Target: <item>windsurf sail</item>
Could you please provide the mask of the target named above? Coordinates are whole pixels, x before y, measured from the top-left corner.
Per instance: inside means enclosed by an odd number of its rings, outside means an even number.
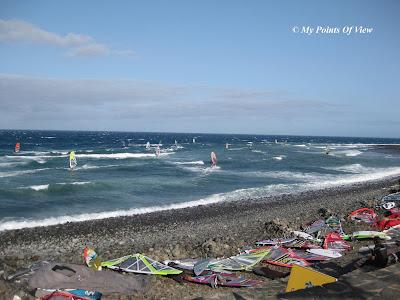
[[[225,145],[226,150],[227,149],[229,149],[229,144],[227,142]]]
[[[156,152],[156,156],[159,156],[161,152],[160,147],[161,146],[157,146]]]
[[[216,166],[217,164],[217,158],[215,152],[212,151],[210,155],[211,157],[211,164],[212,166]]]
[[[146,144],[146,149],[150,149],[150,143],[149,140]]]
[[[265,256],[269,253],[270,249],[268,249],[263,251],[251,253],[242,254],[234,256],[211,263],[207,267],[208,269],[215,270],[223,270],[238,271],[251,270],[253,266],[254,266],[262,260],[263,260]]]
[[[293,266],[289,279],[286,290],[286,292],[290,292],[315,286],[321,286],[325,284],[332,283],[337,281],[337,279],[331,276],[322,273],[317,271],[310,268],[306,268],[301,266]]]
[[[101,265],[101,261],[99,257],[95,251],[92,248],[86,247],[84,249],[84,259],[88,267],[89,267],[97,271],[99,271],[102,269]]]
[[[352,247],[348,242],[344,241],[344,240],[341,235],[335,232],[330,232],[326,237],[324,241],[324,249],[331,249],[343,251],[348,251],[352,249]]]
[[[175,143],[176,146],[178,143],[176,139],[174,143]]]
[[[340,235],[344,235],[344,232],[342,228],[341,222],[339,218],[335,216],[331,216],[325,221],[326,225],[320,232],[323,237],[325,237],[328,233],[332,232],[336,232],[340,234]]]
[[[71,151],[69,157],[69,165],[71,169],[75,168],[77,165],[76,157],[75,156],[75,152],[73,151]]]
[[[385,233],[386,232],[372,231],[355,231],[357,232],[353,232],[353,233],[350,237],[350,238],[357,239],[372,239],[376,237],[381,239],[385,239],[388,240],[392,238]],[[349,238],[349,236],[344,236],[344,239]]]
[[[325,228],[325,220],[321,219],[319,219],[313,222],[308,226],[304,229],[305,232],[311,235],[312,234],[318,233],[324,226]]]
[[[155,261],[144,255],[140,254],[134,254],[111,260],[107,261],[101,263],[102,266],[110,269],[127,272],[136,273],[146,274],[161,275],[174,275],[182,273],[182,271],[165,265],[157,261]]]
[[[15,148],[14,152],[16,153],[20,152],[20,142],[17,142],[15,146]]]
[[[196,143],[196,139],[194,137],[192,140],[193,144]]]
[[[273,247],[270,252],[266,255],[265,260],[268,263],[284,267],[289,267],[290,269],[293,265],[297,265],[306,266],[311,265],[305,259],[301,258],[294,257],[294,253],[285,248],[281,247]]]
[[[363,208],[356,210],[351,213],[350,212],[349,218],[354,221],[362,221],[368,224],[374,224],[377,216],[374,210],[369,208]]]

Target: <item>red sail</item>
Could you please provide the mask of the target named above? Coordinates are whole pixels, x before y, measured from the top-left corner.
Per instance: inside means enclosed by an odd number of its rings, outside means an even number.
[[[18,141],[15,146],[15,153],[18,153],[20,150],[20,144]]]

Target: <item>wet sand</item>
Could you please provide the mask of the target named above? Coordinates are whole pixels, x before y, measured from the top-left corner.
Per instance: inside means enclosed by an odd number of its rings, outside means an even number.
[[[287,194],[256,200],[251,199],[175,210],[157,212],[134,216],[113,218],[60,225],[0,232],[0,264],[0,272],[9,273],[19,267],[25,266],[34,261],[51,258],[63,262],[83,264],[82,256],[83,248],[87,245],[94,247],[103,260],[139,252],[157,260],[187,258],[228,256],[237,254],[239,249],[247,245],[254,245],[255,241],[266,238],[282,236],[292,229],[299,229],[301,225],[314,220],[320,216],[332,213],[344,218],[351,211],[361,207],[372,206],[374,198],[388,193],[392,185],[398,186],[398,177],[385,180],[305,192],[298,194]],[[265,280],[265,287],[255,289],[236,289],[222,288],[216,289],[191,283],[178,283],[172,279],[149,276],[153,287],[147,294],[130,296],[151,299],[193,299],[197,297],[225,299],[236,299],[234,293],[246,299],[264,299],[281,293],[287,284],[285,280]],[[0,294],[8,295],[13,293],[30,298],[26,291],[22,287],[0,281]],[[129,296],[113,295],[102,299],[129,299]],[[353,224],[344,224],[344,230],[354,230]],[[357,256],[356,252],[347,256],[343,263]],[[249,277],[256,277],[250,273]]]

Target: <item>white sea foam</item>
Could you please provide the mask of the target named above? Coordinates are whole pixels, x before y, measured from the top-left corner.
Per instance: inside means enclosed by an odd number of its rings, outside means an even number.
[[[58,185],[85,185],[93,183],[89,181],[80,181],[82,182],[78,182],[62,183],[55,183]]]
[[[333,152],[333,155],[346,155],[344,156],[352,157],[357,156],[363,153],[364,152],[362,152],[358,150],[347,150],[343,151],[337,151]]]
[[[266,153],[260,150],[251,150],[252,152],[257,153]]]
[[[85,170],[92,169],[109,168],[123,166],[127,166],[125,165],[118,164],[108,165],[102,165],[100,166],[96,165],[84,164],[84,165],[76,167],[75,170],[81,170],[81,169]]]
[[[49,188],[49,184],[44,184],[46,185],[33,185],[28,187],[28,188],[36,191],[40,191],[47,190]]]
[[[349,164],[351,165],[347,165],[335,167],[326,167],[325,169],[335,170],[340,171],[354,173],[359,173],[374,172],[375,169],[362,166],[361,164]]]
[[[204,165],[204,162],[199,160],[200,161],[196,161],[180,162],[173,162],[174,164],[181,165]]]
[[[85,158],[104,159],[120,159],[137,158],[156,157],[156,154],[152,153],[113,153],[111,154],[76,154],[76,157],[81,158]],[[161,156],[169,155],[175,152],[170,152],[168,153],[160,153],[160,157]]]
[[[287,156],[283,155],[280,155],[278,156],[274,156],[273,159],[277,160],[281,160]]]

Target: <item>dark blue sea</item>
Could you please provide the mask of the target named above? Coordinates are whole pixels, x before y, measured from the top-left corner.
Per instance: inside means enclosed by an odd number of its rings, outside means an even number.
[[[2,130],[0,134],[0,231],[4,230],[144,213],[153,211],[186,207],[228,201],[237,201],[284,193],[297,193],[306,190],[353,184],[400,174],[400,154],[398,150],[377,148],[375,144],[400,144],[400,139],[293,136],[231,135],[207,134],[103,132],[52,131],[28,131]],[[71,149],[75,151],[78,165],[74,170],[70,170],[68,153]],[[218,162],[217,167],[210,167],[210,151],[217,153]],[[21,142],[21,151],[17,154],[13,153],[16,141]],[[159,156],[155,155],[158,144],[161,152]],[[148,141],[151,145],[150,149],[145,149]],[[325,154],[327,145],[329,154]]]

